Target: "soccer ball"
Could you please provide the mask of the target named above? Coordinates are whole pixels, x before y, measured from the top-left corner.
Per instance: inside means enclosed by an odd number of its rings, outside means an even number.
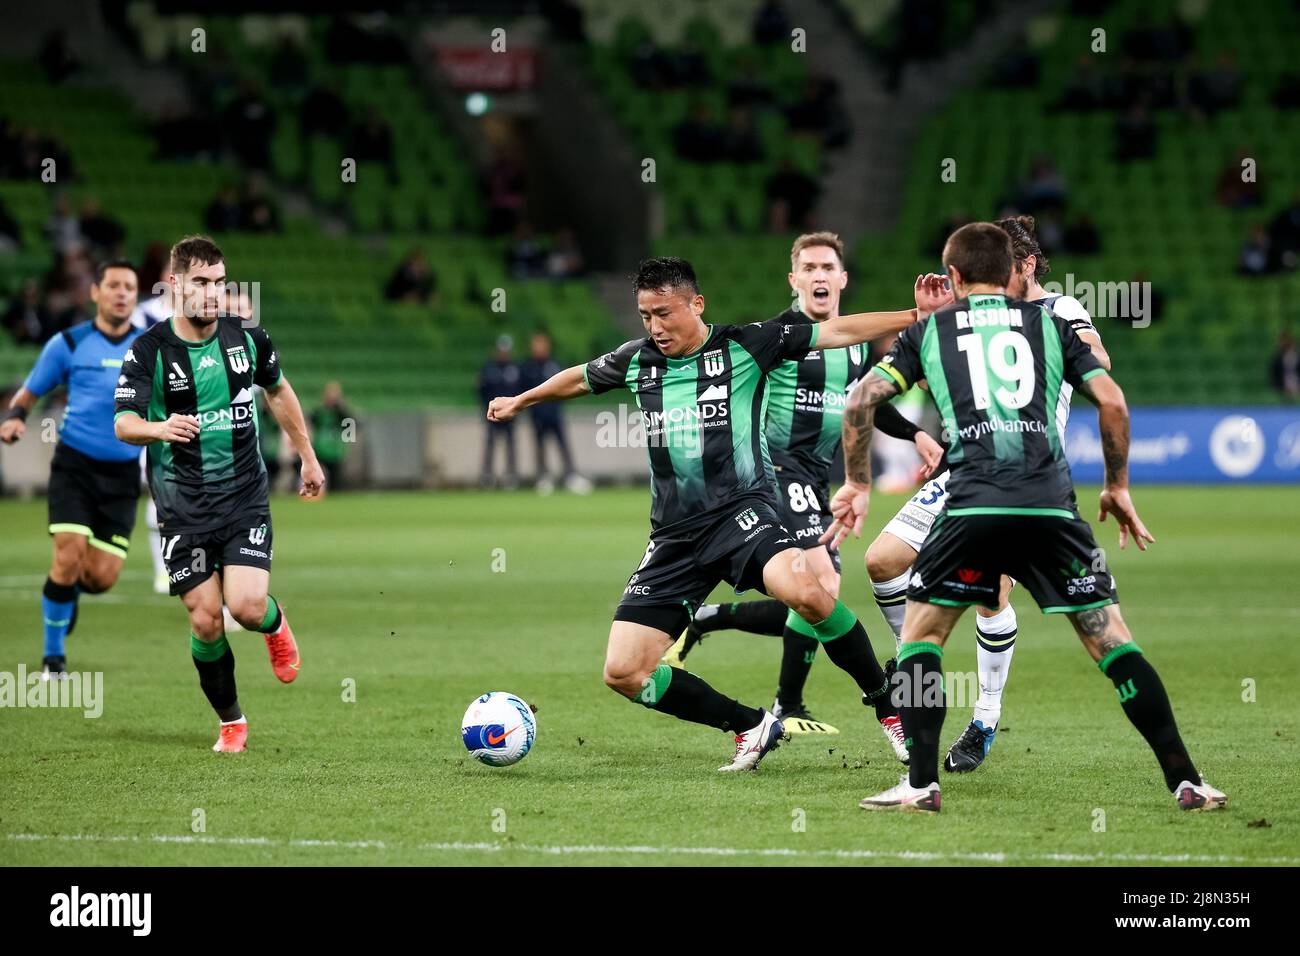
[[[462,740],[468,751],[480,762],[493,766],[509,766],[521,761],[529,752],[536,738],[536,719],[529,705],[517,696],[503,692],[489,692],[476,699],[467,709],[462,722]]]

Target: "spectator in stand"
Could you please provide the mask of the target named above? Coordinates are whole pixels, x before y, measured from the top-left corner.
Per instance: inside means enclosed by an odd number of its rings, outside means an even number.
[[[269,149],[276,122],[273,110],[252,81],[246,79],[240,83],[240,92],[224,111],[223,128],[227,136],[228,145],[243,164],[257,170],[266,170],[269,166]]]
[[[301,130],[304,137],[319,135],[338,138],[348,126],[348,119],[345,106],[335,87],[326,82],[316,85],[309,91],[302,104],[300,111]]]
[[[428,304],[436,291],[436,277],[422,249],[413,248],[397,267],[385,287],[384,295],[387,300],[411,303]]]
[[[1235,160],[1224,167],[1217,178],[1216,187],[1216,199],[1220,204],[1232,209],[1245,209],[1260,205],[1264,197],[1262,185],[1256,181],[1246,182],[1243,178],[1245,174],[1244,161],[1249,158],[1249,151],[1241,149],[1237,151]]]
[[[214,159],[220,151],[220,134],[217,125],[202,120],[199,115],[176,103],[172,103],[163,108],[159,120],[154,124],[153,133],[156,144],[156,156],[160,159]]]
[[[234,186],[227,184],[222,186],[205,211],[205,224],[208,231],[214,233],[224,233],[237,231],[240,227],[240,206]]]
[[[125,238],[125,230],[121,223],[102,211],[97,200],[90,198],[83,203],[79,222],[80,232],[89,245],[88,252],[94,260],[109,260],[121,257],[121,245]]]
[[[1064,207],[1067,194],[1066,182],[1050,158],[1044,155],[1039,155],[1033,160],[1029,174],[1020,185],[1017,206],[1025,213],[1035,215],[1050,209],[1060,210]]]
[[[326,384],[322,397],[322,404],[312,412],[309,419],[312,431],[312,445],[326,474],[326,488],[337,491],[344,487],[343,465],[350,436],[354,436],[356,424],[351,412],[345,404],[341,385],[336,381],[331,381]]]
[[[1221,111],[1235,107],[1240,102],[1242,79],[1234,54],[1226,51],[1221,53],[1214,68],[1193,73],[1188,84],[1188,98],[1193,108],[1210,118]]]
[[[747,109],[737,108],[731,110],[729,126],[724,136],[723,154],[728,161],[739,163],[757,162],[763,158],[764,151],[754,126],[752,116]]]
[[[1266,275],[1273,271],[1273,259],[1268,232],[1262,225],[1256,225],[1251,228],[1250,237],[1240,250],[1237,271],[1244,275],[1257,276]]]
[[[1100,235],[1095,225],[1089,216],[1084,214],[1066,228],[1064,236],[1064,246],[1066,252],[1079,255],[1097,255],[1101,250]]]
[[[65,255],[81,247],[84,243],[79,219],[72,213],[70,203],[66,194],[60,192],[55,201],[55,207],[45,226],[45,236],[59,255]]]
[[[289,36],[282,36],[278,43],[269,67],[268,74],[271,83],[278,89],[299,90],[306,82],[308,77],[308,66],[306,58],[297,41]]]
[[[521,376],[519,366],[513,361],[512,354],[513,342],[509,335],[502,335],[497,339],[494,357],[485,364],[480,373],[478,388],[480,399],[485,412],[492,399],[497,397],[518,395],[521,390]],[[490,487],[497,484],[494,473],[494,450],[498,443],[504,443],[506,460],[505,488],[515,488],[518,484],[513,428],[514,422],[492,422],[485,419],[486,433],[480,482],[483,487]]]
[[[950,216],[947,220],[933,236],[926,253],[936,258],[941,256],[949,236],[958,229],[974,220],[965,211],[958,211]],[[999,218],[1007,218],[1018,214],[1016,210],[1010,209],[1002,212]]]
[[[488,235],[499,236],[513,232],[520,218],[525,204],[526,184],[523,170],[514,160],[504,153],[498,153],[487,173],[488,219]]]
[[[834,148],[844,145],[849,139],[849,122],[846,109],[843,104],[838,83],[832,78],[825,76],[809,76],[805,81],[800,100],[785,110],[791,131],[815,134],[826,148]]]
[[[44,344],[57,330],[53,317],[42,300],[40,285],[35,278],[26,279],[19,294],[12,300],[0,321],[6,330],[18,344]]]
[[[90,288],[94,281],[94,267],[89,257],[80,246],[57,258],[53,268],[47,274],[45,282],[46,297],[45,304],[52,314],[55,332],[82,321],[88,320],[92,317],[87,307],[90,302]]]
[[[139,300],[143,304],[151,298],[164,294],[158,287],[169,270],[169,246],[161,242],[155,241],[147,245],[138,273]]]
[[[1269,224],[1269,239],[1272,247],[1273,263],[1275,268],[1291,270],[1297,267],[1297,259],[1300,255],[1300,192],[1293,197],[1289,206],[1280,211]]]
[[[770,178],[766,185],[766,194],[769,204],[769,229],[774,232],[807,231],[810,227],[812,211],[820,192],[820,186],[810,177],[795,168],[791,160],[787,157],[782,161],[779,171]]]
[[[51,30],[45,37],[38,58],[40,64],[50,82],[57,85],[80,68],[80,61],[73,52],[69,43],[68,32],[64,29]]]
[[[1082,54],[1078,57],[1070,82],[1058,103],[1060,109],[1074,111],[1090,111],[1100,109],[1107,105],[1107,82],[1098,65],[1096,56],[1089,54]]]
[[[1283,330],[1279,336],[1277,349],[1271,361],[1270,375],[1272,386],[1286,401],[1300,401],[1300,357],[1289,330]]]
[[[712,162],[724,157],[726,149],[726,135],[722,128],[715,122],[713,112],[707,104],[701,101],[694,105],[689,116],[675,127],[673,133],[674,150],[680,158],[700,162]]]
[[[261,234],[276,233],[280,231],[279,215],[276,209],[258,184],[249,180],[242,186],[239,213],[239,227],[242,231]]]
[[[546,274],[553,279],[566,279],[581,276],[585,271],[585,263],[574,234],[571,229],[562,229],[557,234],[554,242],[546,258]]]
[[[1281,110],[1290,110],[1300,108],[1300,73],[1289,71],[1282,75],[1273,94],[1272,99],[1274,106]]]
[[[0,253],[13,252],[22,246],[21,230],[17,222],[13,217],[3,199],[0,197]]]
[[[524,219],[519,223],[506,255],[506,265],[509,275],[515,279],[537,278],[546,274],[547,262],[547,253],[537,238],[532,223]]]
[[[392,165],[392,137],[391,128],[376,108],[372,106],[367,111],[364,119],[353,126],[349,132],[347,149],[348,155],[360,162],[372,162]]]
[[[752,30],[754,42],[759,45],[771,45],[790,42],[791,33],[790,21],[778,0],[765,0],[754,16]]]
[[[576,473],[567,441],[559,403],[542,403],[533,407],[530,412],[533,427],[536,462],[535,483],[539,494],[551,494],[556,484],[546,466],[546,446],[549,440],[557,448],[562,464],[561,479],[570,491],[581,494],[590,493],[591,483]],[[546,332],[535,332],[530,339],[530,357],[521,367],[518,389],[522,392],[541,384],[561,371],[561,367],[552,356],[552,348],[549,336]]]
[[[1148,159],[1154,157],[1156,150],[1157,130],[1148,113],[1146,106],[1141,102],[1134,104],[1116,123],[1116,159],[1121,162],[1127,162],[1138,159]]]

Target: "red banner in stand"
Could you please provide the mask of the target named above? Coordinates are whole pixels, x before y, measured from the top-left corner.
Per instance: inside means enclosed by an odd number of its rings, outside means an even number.
[[[453,88],[466,91],[506,91],[532,89],[536,73],[536,52],[532,49],[509,50],[498,53],[479,47],[442,47],[437,50],[438,62]]]

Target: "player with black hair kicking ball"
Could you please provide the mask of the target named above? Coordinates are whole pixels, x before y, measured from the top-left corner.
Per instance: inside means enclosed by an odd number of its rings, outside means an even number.
[[[840,422],[847,396],[869,368],[867,344],[838,349],[816,349],[785,361],[768,374],[768,399],[764,426],[777,482],[777,510],[783,524],[793,535],[823,587],[838,598],[840,588],[839,551],[818,541],[830,523],[830,466],[840,446]],[[664,660],[679,667],[705,634],[728,628],[782,637],[783,651],[773,713],[790,733],[839,733],[836,728],[816,718],[804,703],[803,693],[819,644],[807,622],[777,599],[702,605]],[[791,269],[787,279],[798,301],[773,321],[794,324],[820,323],[838,317],[841,295],[849,280],[843,259],[843,243],[834,232],[816,232],[797,236],[791,248]],[[882,406],[876,420],[882,433],[915,442],[929,470],[939,463],[943,448],[889,404]],[[907,757],[900,738],[896,750],[901,760]]]
[[[771,321],[746,325],[708,325],[702,320],[705,304],[690,263],[671,257],[643,261],[633,285],[646,334],[583,366],[572,367],[518,396],[493,398],[487,412],[490,421],[507,421],[538,402],[569,399],[622,387],[634,393],[646,431],[652,479],[651,536],[643,557],[626,586],[609,635],[604,671],[606,686],[646,707],[735,734],[735,753],[722,772],[753,770],[785,733],[774,715],[724,696],[696,675],[660,662],[701,601],[724,579],[739,591],[757,587],[798,613],[837,664],[873,703],[876,720],[895,722],[886,679],[857,616],[823,587],[775,510],[775,484],[762,418],[767,373],[784,361],[817,347],[842,348],[897,331],[915,321],[915,310],[843,316],[820,324]]]
[[[43,680],[66,677],[65,640],[76,624],[80,593],[99,594],[115,585],[128,551],[139,495],[139,451],[113,437],[113,391],[131,342],[141,333],[130,322],[138,294],[138,278],[134,266],[126,260],[113,260],[98,265],[90,292],[97,311],[94,320],[80,323],[51,337],[0,423],[0,442],[13,443],[24,435],[26,417],[39,398],[61,385],[67,389],[67,404],[51,466],[48,490],[49,532],[53,540],[53,561],[43,588],[41,603],[44,638]]]
[[[1180,737],[1165,688],[1122,620],[1111,574],[1095,566],[1100,553],[1089,525],[1080,517],[1055,418],[1060,391],[1067,382],[1096,404],[1105,459],[1105,486],[1100,497],[1099,521],[1111,514],[1120,526],[1120,548],[1132,537],[1141,551],[1154,540],[1138,516],[1128,492],[1128,412],[1122,391],[1065,321],[1047,309],[1006,295],[1013,264],[1012,238],[994,223],[973,223],[951,234],[942,256],[957,301],[906,330],[854,393],[843,420],[847,483],[832,501],[834,539],[862,526],[870,496],[869,452],[875,408],[924,377],[943,417],[951,469],[947,507],[937,519],[913,565],[893,692],[910,750],[909,772],[896,786],[861,800],[862,808],[939,812],[939,739],[946,708],[942,680],[942,647],[967,606],[997,607],[1004,573],[1023,583],[1044,613],[1065,613],[1092,659],[1113,683],[1126,716],[1147,741],[1179,806],[1188,811],[1224,807],[1227,797],[1204,781],[1194,766]]]
[[[180,596],[189,614],[191,651],[202,689],[221,722],[215,752],[245,751],[249,728],[237,697],[234,657],[224,635],[222,600],[242,627],[264,633],[273,671],[284,684],[294,681],[301,667],[297,644],[277,600],[267,592],[273,547],[266,469],[260,453],[253,386],[265,388],[269,408],[303,461],[301,497],[314,498],[322,492],[323,473],[310,444],[300,404],[280,369],[277,354],[265,330],[224,315],[226,269],[222,251],[208,237],[190,236],[175,244],[171,253],[172,318],[139,336],[126,356],[116,398],[115,430],[122,441],[149,447],[149,484],[156,502],[172,594]]]

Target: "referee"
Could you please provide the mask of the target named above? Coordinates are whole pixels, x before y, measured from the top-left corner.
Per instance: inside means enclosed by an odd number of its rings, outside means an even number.
[[[26,417],[37,400],[61,384],[67,388],[67,403],[48,483],[49,532],[53,539],[53,560],[41,599],[44,634],[43,680],[58,679],[67,674],[64,640],[75,622],[79,593],[100,593],[112,587],[121,572],[135,518],[140,485],[138,448],[116,440],[113,424],[115,390],[125,356],[141,330],[129,323],[138,298],[138,277],[133,265],[123,259],[99,264],[90,293],[97,309],[94,320],[78,324],[49,338],[23,387],[15,394],[0,424],[0,442],[13,443],[24,435]]]

